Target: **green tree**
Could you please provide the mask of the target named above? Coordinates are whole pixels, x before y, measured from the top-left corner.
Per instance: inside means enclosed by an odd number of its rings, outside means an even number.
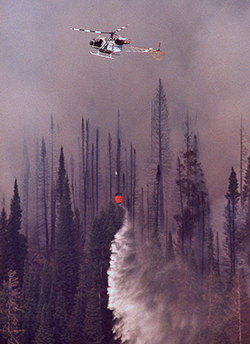
[[[110,246],[115,234],[123,224],[123,210],[121,207],[114,205],[114,203],[110,202],[106,210],[102,210],[97,218],[95,218],[90,236],[89,251],[89,272],[88,270],[90,284],[89,285],[90,294],[87,301],[87,307],[85,321],[85,331],[92,331],[92,329],[87,330],[92,321],[92,317],[96,316],[96,324],[99,324],[99,315],[101,318],[102,344],[111,344],[114,342],[112,330],[113,321],[112,317],[112,313],[108,308],[108,295],[107,291],[108,287],[108,277],[107,272],[109,267],[110,255]],[[89,305],[91,297],[93,304]]]
[[[54,327],[53,329],[55,341],[56,344],[63,344],[68,343],[69,339],[68,322],[68,318],[67,311],[65,307],[65,302],[64,297],[62,291],[60,291],[57,296],[56,304],[53,321]]]
[[[102,344],[103,337],[102,324],[101,310],[100,305],[100,300],[98,294],[98,288],[93,285],[90,290],[88,294],[86,310],[85,326],[84,330],[85,336],[85,344]]]
[[[49,234],[48,213],[48,187],[49,177],[48,179],[49,171],[47,153],[44,137],[42,137],[41,156],[40,164],[39,169],[39,177],[40,199],[40,225],[42,229],[43,232],[45,232],[45,245],[46,257],[49,261],[50,256],[49,243]]]
[[[207,270],[208,258],[206,254],[208,242],[207,241],[208,233],[210,225],[209,222],[210,213],[208,195],[204,174],[199,158],[198,141],[196,136],[194,134],[193,141],[190,133],[189,120],[186,123],[186,132],[185,134],[186,150],[178,160],[178,167],[177,165],[178,176],[176,182],[178,187],[179,203],[179,211],[174,217],[178,225],[177,242],[179,251],[183,255],[189,255],[193,252],[202,276]]]
[[[88,289],[87,270],[86,265],[81,265],[79,273],[79,283],[77,288],[77,292],[75,298],[74,307],[70,321],[69,330],[70,328],[70,336],[69,343],[72,344],[78,343],[79,344],[85,344],[85,336],[84,332],[85,324],[85,318],[87,299]]]
[[[28,240],[29,230],[29,192],[30,168],[30,164],[28,154],[28,150],[26,141],[24,141],[23,154],[23,183],[22,187],[23,191],[22,203],[24,212],[23,213],[23,226],[27,240]]]
[[[27,257],[27,248],[26,237],[20,233],[21,227],[22,210],[21,209],[20,198],[18,190],[17,180],[15,178],[14,189],[14,193],[13,197],[11,201],[10,210],[10,215],[8,220],[7,233],[7,247],[8,251],[7,266],[7,271],[12,270],[16,272],[20,285],[22,285],[23,280],[24,268],[24,264]]]
[[[53,278],[52,274],[52,270],[51,266],[49,262],[45,262],[44,266],[41,272],[40,273],[40,278],[39,293],[38,298],[39,298],[38,302],[37,311],[37,322],[39,323],[42,316],[42,312],[45,304],[47,306],[50,299],[51,290],[52,286],[52,278]]]
[[[151,126],[151,165],[153,170],[153,174],[158,176],[156,183],[157,183],[156,189],[156,207],[155,211],[156,213],[154,222],[156,222],[154,227],[158,230],[164,231],[167,220],[165,216],[167,213],[167,184],[169,180],[169,172],[171,167],[172,153],[170,147],[170,129],[168,121],[169,114],[167,104],[166,94],[163,87],[161,79],[159,81],[155,96],[152,103]]]
[[[228,190],[225,196],[227,200],[227,204],[225,210],[225,218],[226,220],[224,225],[225,235],[225,244],[224,242],[225,251],[227,255],[227,259],[229,263],[229,272],[231,279],[234,275],[236,270],[237,264],[238,243],[237,232],[238,228],[237,223],[237,207],[240,195],[238,191],[238,183],[236,173],[232,167],[231,173],[229,179],[229,183]]]
[[[50,318],[49,318],[46,305],[44,305],[42,311],[41,315],[41,319],[39,327],[36,334],[34,344],[55,344],[53,333],[50,322]]]
[[[78,283],[79,258],[77,246],[77,241],[78,237],[74,222],[68,177],[66,175],[62,195],[62,199],[60,204],[58,224],[56,236],[55,272],[55,279],[57,291],[61,291],[63,295],[66,304],[66,308],[69,316],[71,314],[73,307],[73,303]]]
[[[36,332],[39,325],[38,319],[38,311],[39,289],[40,285],[39,284],[39,277],[38,273],[31,272],[29,268],[26,263],[24,276],[23,289],[22,287],[21,299],[23,312],[22,313],[22,327],[24,330],[24,334],[22,338],[22,344],[33,344]]]
[[[250,235],[250,156],[249,154],[248,161],[248,162],[244,178],[244,183],[243,187],[242,198],[244,213],[244,222],[241,235],[241,242],[242,248],[243,250],[248,252],[248,247],[250,238],[249,233]]]
[[[7,231],[7,223],[8,225],[7,219],[7,215],[5,209],[3,208],[1,212],[0,219],[0,286],[2,286],[3,281],[7,279],[8,269],[7,260],[8,254],[8,250]]]
[[[66,174],[65,163],[65,159],[63,149],[63,147],[61,147],[59,161],[58,177],[57,182],[57,199],[60,206],[61,201],[62,201],[64,189],[64,185]]]

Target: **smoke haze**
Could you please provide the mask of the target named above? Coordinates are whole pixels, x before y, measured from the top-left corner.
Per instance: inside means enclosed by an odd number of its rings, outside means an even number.
[[[250,54],[249,1],[159,1],[155,2],[122,0],[116,1],[30,1],[3,1],[1,2],[0,71],[1,80],[0,87],[1,106],[0,147],[1,156],[0,173],[0,192],[9,194],[15,177],[20,177],[23,138],[27,141],[30,155],[36,139],[48,135],[51,115],[60,126],[60,144],[64,144],[67,158],[72,153],[76,155],[81,117],[89,118],[91,125],[100,127],[102,139],[106,139],[108,130],[114,133],[119,108],[124,142],[132,142],[138,153],[140,167],[145,162],[149,145],[151,104],[160,76],[167,96],[172,130],[172,142],[175,152],[179,153],[183,140],[183,125],[188,111],[193,123],[193,130],[199,133],[201,158],[206,175],[213,208],[223,211],[222,203],[226,189],[231,166],[237,170],[239,163],[239,125],[242,116],[246,135],[250,129],[249,117],[250,99]],[[123,54],[113,60],[97,58],[89,54],[89,41],[95,35],[70,31],[69,27],[80,27],[98,30],[113,30],[125,24],[131,25],[121,34],[136,41],[132,45],[143,47],[157,47],[159,41],[166,55],[163,60],[157,61],[146,54]],[[249,141],[245,135],[246,146]]]

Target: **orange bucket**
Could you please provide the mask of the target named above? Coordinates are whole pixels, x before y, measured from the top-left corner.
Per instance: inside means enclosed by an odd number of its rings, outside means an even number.
[[[121,193],[117,193],[114,198],[115,198],[115,200],[117,204],[121,204],[122,202],[122,194]]]

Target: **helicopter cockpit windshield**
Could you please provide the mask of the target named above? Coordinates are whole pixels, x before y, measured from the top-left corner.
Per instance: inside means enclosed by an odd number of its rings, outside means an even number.
[[[93,39],[90,41],[90,45],[98,48],[101,48],[103,44],[104,40],[101,38],[96,38],[98,39]]]

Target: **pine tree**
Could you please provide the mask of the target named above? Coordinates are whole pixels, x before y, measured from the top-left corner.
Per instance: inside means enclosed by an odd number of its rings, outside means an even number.
[[[35,338],[34,344],[56,344],[51,327],[47,310],[47,306],[45,305],[44,304],[42,311],[40,325],[37,331]]]
[[[5,323],[3,328],[0,330],[7,339],[7,344],[20,344],[19,339],[20,335],[24,331],[19,327],[20,315],[20,311],[21,311],[19,303],[20,301],[20,294],[19,283],[18,278],[15,271],[10,270],[8,273],[8,280],[4,282],[4,296],[5,302],[3,310],[3,315],[5,319]]]
[[[240,195],[238,191],[238,183],[237,179],[236,174],[232,167],[231,173],[229,179],[229,183],[228,190],[225,196],[227,200],[227,204],[225,210],[225,215],[226,221],[224,226],[225,232],[225,242],[224,244],[230,268],[229,267],[229,272],[231,279],[234,275],[237,267],[237,255],[238,251],[237,232],[237,207]]]
[[[68,343],[69,338],[68,325],[68,317],[67,312],[65,307],[65,303],[62,291],[60,291],[57,296],[56,304],[53,321],[54,323],[54,333],[55,343],[58,344],[63,344]]]
[[[48,261],[50,257],[49,240],[49,233],[48,212],[48,173],[49,173],[48,169],[48,165],[47,152],[44,137],[42,137],[41,156],[39,172],[40,205],[40,222],[39,224],[42,229],[42,232],[45,233],[45,251],[46,259],[48,259]]]
[[[61,147],[59,161],[58,177],[57,182],[57,199],[59,204],[59,206],[62,201],[63,197],[64,185],[66,174],[65,164],[65,160],[64,156],[63,147]]]
[[[87,300],[87,306],[85,321],[85,330],[92,332],[92,328],[88,329],[95,315],[97,317],[95,321],[98,325],[101,317],[101,338],[103,335],[102,344],[112,344],[114,340],[113,338],[112,327],[113,324],[111,311],[107,308],[108,304],[108,295],[107,291],[108,287],[108,277],[107,273],[109,266],[111,241],[113,240],[115,234],[122,225],[123,217],[123,209],[115,206],[111,201],[106,210],[107,211],[102,210],[97,218],[95,218],[90,236],[89,251],[89,282],[90,280],[89,288],[91,291],[89,297],[93,301]],[[90,305],[91,301],[94,305]]]
[[[247,293],[246,287],[243,275],[243,270],[237,269],[233,278],[232,283],[232,288],[228,295],[228,307],[226,313],[225,319],[226,331],[231,339],[232,343],[244,344],[250,343],[249,315],[250,317],[250,299]]]
[[[27,245],[25,236],[22,234],[20,234],[21,228],[21,223],[22,213],[19,194],[18,189],[17,181],[15,178],[14,189],[14,193],[13,197],[11,201],[10,211],[10,215],[8,220],[7,233],[7,245],[8,251],[7,268],[8,272],[10,270],[16,271],[16,272],[20,285],[22,285],[24,269],[24,264],[27,257]]]
[[[189,132],[189,121],[186,122],[187,128],[185,136],[186,144],[186,150],[178,160],[177,172],[178,172],[176,183],[179,193],[179,212],[174,217],[178,225],[177,242],[179,251],[183,255],[189,255],[194,251],[194,256],[198,264],[201,274],[204,275],[207,269],[207,258],[206,254],[207,250],[207,237],[210,225],[209,222],[210,212],[207,187],[206,186],[204,174],[201,164],[199,161],[199,155],[197,138],[195,135],[192,143],[191,140],[191,135]]]
[[[23,226],[25,231],[25,235],[28,241],[29,223],[29,189],[30,169],[30,164],[28,156],[28,151],[26,141],[24,141],[23,155],[24,159],[24,163],[23,180],[23,196],[22,200],[24,212],[23,217],[24,222]]]
[[[36,332],[39,325],[40,317],[38,319],[38,309],[39,289],[40,285],[39,284],[39,277],[38,273],[32,273],[26,263],[24,278],[24,280],[21,297],[22,306],[23,310],[22,315],[22,327],[24,330],[22,341],[23,344],[33,344]]]
[[[249,154],[248,161],[248,162],[245,174],[244,179],[243,191],[241,197],[243,205],[244,211],[244,218],[243,231],[241,239],[241,243],[243,247],[244,250],[248,251],[249,238],[250,228],[250,156]]]
[[[98,295],[98,291],[96,287],[92,286],[88,294],[86,310],[86,316],[85,321],[84,336],[85,334],[84,344],[102,344],[103,337],[102,326],[101,310],[100,305],[100,301]]]
[[[78,281],[79,259],[77,247],[77,235],[74,223],[70,194],[69,181],[66,175],[62,192],[62,199],[60,204],[59,213],[58,226],[56,236],[55,272],[55,276],[56,286],[62,293],[65,300],[67,312],[70,316],[73,307],[73,303]]]
[[[38,321],[41,317],[44,304],[48,305],[49,300],[52,286],[52,278],[53,280],[52,269],[50,263],[46,261],[44,265],[43,269],[40,273],[40,283],[39,288],[40,286],[39,293],[39,301],[37,309],[37,313]]]
[[[54,148],[55,144],[54,139],[54,123],[53,116],[51,116],[51,166],[50,187],[50,191],[51,189],[50,196],[50,208],[51,228],[51,238],[50,243],[51,247],[50,248],[51,252],[51,256],[54,257],[55,253],[55,241],[56,221],[56,193],[54,179]]]
[[[113,196],[113,157],[112,144],[112,140],[111,135],[109,132],[108,139],[108,192],[109,190],[108,196],[109,200],[111,200]]]
[[[7,279],[8,269],[8,263],[7,265],[8,257],[8,250],[7,231],[7,216],[6,212],[4,208],[2,208],[0,219],[0,288],[1,288],[3,281]]]
[[[151,126],[151,166],[153,167],[154,175],[158,173],[157,186],[158,184],[157,193],[157,202],[158,206],[156,212],[157,210],[157,222],[156,226],[162,231],[165,229],[165,225],[167,221],[165,218],[167,201],[167,183],[169,180],[169,173],[171,165],[172,155],[170,147],[170,130],[168,122],[168,116],[169,116],[167,104],[166,94],[165,94],[161,79],[159,79],[159,83],[156,92],[152,105]]]
[[[206,310],[207,318],[204,325],[201,329],[201,333],[205,333],[204,344],[211,341],[211,343],[216,343],[216,338],[220,344],[219,337],[223,336],[223,332],[224,322],[223,324],[224,316],[225,300],[223,287],[222,282],[219,271],[218,266],[217,258],[215,253],[213,232],[210,227],[208,234],[208,270],[207,279],[203,281],[203,288],[204,296],[206,304]]]
[[[85,265],[81,265],[79,273],[79,283],[77,288],[77,292],[75,298],[74,307],[70,321],[69,330],[70,328],[70,336],[69,343],[72,344],[78,343],[79,344],[85,344],[85,337],[84,333],[85,321],[86,308],[87,300],[88,289],[87,270]]]

